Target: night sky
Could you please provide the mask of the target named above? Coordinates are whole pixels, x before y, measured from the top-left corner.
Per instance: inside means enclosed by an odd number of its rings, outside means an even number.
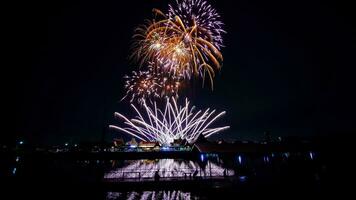
[[[220,124],[229,124],[232,128],[220,136],[225,138],[258,139],[262,137],[265,130],[269,130],[273,136],[299,135],[304,136],[338,134],[346,134],[356,130],[355,81],[355,25],[352,6],[341,2],[308,1],[244,0],[240,1],[224,0],[210,0],[221,15],[226,25],[225,47],[222,51],[224,58],[223,68],[216,78],[213,92],[206,86],[203,90],[198,83],[193,90],[192,101],[200,108],[211,107],[227,111],[227,115]],[[117,121],[112,117],[115,111],[131,114],[126,102],[119,102],[124,93],[122,77],[138,67],[128,61],[130,43],[134,28],[152,16],[151,12],[152,8],[167,9],[168,0],[152,0],[70,1],[18,1],[8,6],[5,26],[9,48],[11,64],[2,66],[10,76],[2,80],[8,94],[5,98],[10,103],[2,105],[12,114],[6,115],[9,120],[10,129],[1,135],[3,141],[9,141],[21,137],[32,143],[53,144],[66,142],[100,141],[106,126]],[[121,137],[119,133],[107,132],[105,138]]]

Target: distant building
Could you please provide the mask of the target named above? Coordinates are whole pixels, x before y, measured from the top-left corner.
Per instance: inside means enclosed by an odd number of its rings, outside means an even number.
[[[138,146],[138,147],[143,149],[147,151],[158,150],[160,149],[159,143],[157,142],[149,142],[141,141]]]
[[[135,138],[133,138],[128,142],[126,143],[127,145],[133,147],[137,147],[138,145],[138,144]]]

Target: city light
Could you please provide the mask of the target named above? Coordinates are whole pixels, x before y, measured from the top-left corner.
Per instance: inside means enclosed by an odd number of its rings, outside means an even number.
[[[239,154],[238,159],[239,164],[242,164],[242,156],[240,155]]]
[[[162,147],[162,149],[163,151],[167,151],[171,149],[170,148],[165,146],[166,147]]]
[[[309,152],[310,159],[313,160],[314,160],[314,153],[313,152]]]
[[[204,154],[202,154],[200,155],[200,159],[203,163],[205,159],[205,158]]]
[[[246,182],[247,180],[247,176],[239,176],[239,180],[242,182]]]

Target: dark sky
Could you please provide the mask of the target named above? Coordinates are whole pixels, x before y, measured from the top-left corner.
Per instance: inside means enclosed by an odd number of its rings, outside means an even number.
[[[192,100],[198,107],[212,107],[229,112],[222,122],[232,126],[231,130],[223,134],[224,137],[254,139],[262,137],[263,131],[270,130],[273,136],[284,135],[316,135],[339,134],[356,130],[355,66],[355,27],[352,6],[340,1],[329,3],[322,1],[301,0],[297,1],[273,0],[244,0],[240,1],[224,0],[210,0],[222,16],[226,26],[225,48],[223,49],[224,61],[223,68],[216,78],[214,92],[207,88],[203,89],[195,88]],[[10,103],[4,105],[10,112],[9,118],[11,129],[2,135],[3,141],[21,137],[33,143],[56,143],[100,140],[107,124],[114,123],[113,113],[117,111],[128,113],[127,104],[119,102],[123,95],[123,76],[136,68],[128,60],[130,40],[135,27],[151,16],[151,11],[154,7],[166,10],[169,0],[141,0],[81,1],[53,0],[51,1],[18,1],[8,6],[5,26],[7,31],[11,64],[3,67],[9,70],[9,77],[4,77],[3,84],[9,94],[7,99]],[[120,135],[108,132],[107,139]]]

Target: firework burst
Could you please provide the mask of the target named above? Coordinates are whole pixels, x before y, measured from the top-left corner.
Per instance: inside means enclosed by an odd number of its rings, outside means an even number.
[[[178,106],[176,100],[172,98],[167,99],[164,109],[159,109],[155,102],[149,107],[144,100],[143,105],[144,111],[140,112],[138,108],[131,104],[137,115],[136,117],[131,120],[119,113],[114,113],[118,118],[122,119],[127,127],[122,127],[111,125],[110,128],[124,132],[143,141],[157,141],[161,144],[165,145],[169,145],[176,139],[184,139],[191,143],[195,142],[200,135],[207,137],[229,128],[229,126],[214,128],[209,127],[218,119],[226,113],[224,112],[216,113],[216,110],[210,110],[209,108],[203,111],[202,110],[196,111],[194,106],[190,107],[190,103],[186,98],[184,106]]]
[[[142,65],[148,62],[161,63],[165,63],[165,68],[177,75],[189,80],[193,74],[196,76],[201,76],[204,81],[207,74],[213,89],[213,78],[215,75],[215,70],[220,70],[223,57],[219,49],[222,45],[221,33],[223,32],[222,23],[218,20],[219,16],[214,9],[203,1],[197,1],[193,0],[188,5],[185,0],[176,10],[170,5],[170,12],[168,16],[156,9],[153,9],[157,16],[164,19],[150,21],[149,23],[138,28],[134,36],[135,42],[133,46],[134,51],[131,57],[136,58],[138,62]]]
[[[219,49],[223,46],[223,40],[222,35],[227,32],[223,29],[224,25],[219,14],[211,5],[206,2],[208,1],[200,0],[176,0],[174,4],[170,4],[168,14],[169,18],[173,20],[175,16],[179,16],[180,18],[186,26],[192,26],[197,25],[199,28],[198,35],[205,39],[212,40],[214,45]]]
[[[153,9],[154,19],[139,27],[135,30],[132,53],[130,57],[139,64],[141,70],[132,72],[131,76],[125,76],[125,86],[126,94],[123,99],[130,99],[131,105],[137,115],[132,120],[119,113],[114,114],[124,121],[125,127],[110,125],[112,129],[118,130],[144,141],[156,141],[164,145],[169,145],[176,139],[183,139],[193,144],[200,135],[207,137],[229,128],[229,126],[214,128],[210,127],[216,120],[225,114],[225,112],[216,113],[216,111],[210,109],[195,111],[195,107],[190,105],[188,100],[181,106],[177,105],[177,100],[182,87],[186,87],[194,77],[201,77],[204,85],[207,76],[213,89],[214,74],[222,68],[223,57],[220,50],[223,45],[222,35],[225,31],[219,15],[205,0],[176,0],[175,4],[169,5],[169,10],[167,14],[157,9]],[[165,105],[161,110],[158,105]],[[136,102],[141,107],[135,107]],[[143,112],[138,111],[143,108]]]
[[[168,75],[162,72],[157,71],[150,65],[147,71],[133,71],[131,76],[125,76],[124,79],[126,79],[124,87],[126,91],[126,95],[124,96],[122,100],[128,98],[130,99],[130,103],[137,102],[142,105],[144,101],[152,102],[154,100],[160,99],[164,97],[171,97],[178,98],[178,94],[182,84],[180,77],[172,74]]]

